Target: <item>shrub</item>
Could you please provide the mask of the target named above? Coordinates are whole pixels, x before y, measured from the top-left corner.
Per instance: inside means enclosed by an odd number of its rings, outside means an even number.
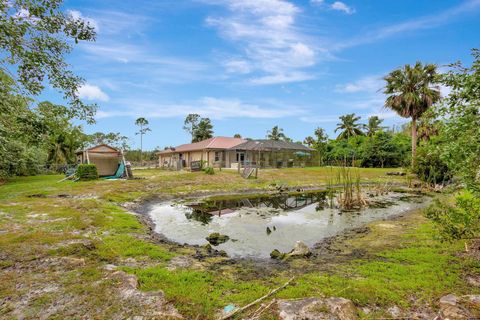
[[[470,192],[466,191],[457,196],[455,199],[455,205],[443,202],[437,200],[434,205],[433,205],[426,210],[426,216],[434,222],[439,232],[440,238],[445,241],[450,241],[462,239],[472,239],[480,236],[480,199]]]
[[[96,166],[93,164],[80,164],[77,169],[76,173],[78,178],[83,181],[94,180],[98,179],[98,172]]]
[[[429,145],[417,149],[417,155],[415,161],[415,166],[413,167],[413,171],[419,178],[421,180],[430,184],[437,184],[446,182],[452,178],[452,173],[447,164],[442,159],[438,153],[433,146],[427,146]]]
[[[209,167],[206,167],[203,169],[205,173],[209,175],[213,175],[215,173],[213,167],[207,166]]]

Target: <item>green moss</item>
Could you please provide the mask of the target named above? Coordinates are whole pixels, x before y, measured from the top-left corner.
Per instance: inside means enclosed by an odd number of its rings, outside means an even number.
[[[114,235],[106,237],[103,240],[98,246],[98,253],[101,258],[109,261],[113,261],[119,258],[128,258],[132,257],[140,259],[148,258],[161,261],[169,261],[175,254],[170,252],[161,246],[138,239],[130,235],[123,234],[121,235]]]
[[[269,289],[264,285],[256,281],[243,282],[232,279],[226,279],[208,272],[184,270],[172,272],[160,267],[142,269],[124,268],[125,271],[136,274],[142,289],[147,291],[158,290],[164,291],[168,299],[172,299],[181,313],[188,318],[194,318],[199,315],[208,318],[212,318],[215,313],[221,308],[230,303],[235,303],[239,305],[244,305],[267,293]]]

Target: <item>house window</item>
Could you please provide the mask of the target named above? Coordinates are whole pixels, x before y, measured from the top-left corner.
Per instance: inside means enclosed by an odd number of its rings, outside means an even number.
[[[223,152],[219,151],[216,151],[215,153],[215,157],[214,161],[217,162],[218,162],[222,160],[222,156]]]
[[[241,152],[237,152],[236,157],[236,161],[239,162],[243,163],[245,160],[245,153]]]

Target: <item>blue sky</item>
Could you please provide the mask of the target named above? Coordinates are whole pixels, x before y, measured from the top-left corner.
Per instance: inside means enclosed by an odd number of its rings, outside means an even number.
[[[187,113],[198,113],[213,120],[215,135],[232,136],[238,132],[244,137],[263,138],[269,128],[278,124],[293,140],[302,140],[318,126],[325,128],[332,138],[339,115],[354,112],[365,119],[371,115],[380,115],[388,126],[406,121],[383,109],[382,76],[395,68],[418,60],[442,65],[459,60],[470,62],[469,50],[480,45],[480,0],[403,0],[399,1],[371,0],[296,0],[166,0],[160,1],[66,0],[64,6],[72,15],[86,18],[98,30],[97,42],[79,44],[68,58],[75,72],[85,78],[87,83],[79,92],[86,101],[98,103],[97,124],[84,126],[86,131],[120,132],[131,138],[132,147],[139,146],[134,120],[141,115],[149,119],[152,131],[143,139],[146,149],[186,143],[190,137],[181,129]],[[48,92],[42,97],[61,103],[60,96]]]

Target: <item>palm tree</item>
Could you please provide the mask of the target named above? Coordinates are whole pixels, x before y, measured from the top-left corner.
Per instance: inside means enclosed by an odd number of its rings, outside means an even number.
[[[277,140],[286,139],[286,137],[284,133],[283,134],[283,130],[281,127],[280,129],[278,125],[276,126],[275,126],[270,130],[267,133],[267,139],[273,140]]]
[[[316,141],[315,140],[312,136],[309,136],[304,139],[303,144],[307,145],[308,147],[312,147],[314,146]]]
[[[148,120],[142,117],[136,119],[135,124],[136,125],[140,127],[140,130],[135,134],[140,135],[141,139],[140,152],[140,163],[142,164],[143,143],[143,135],[147,133],[148,131],[152,131],[147,127],[149,123]]]
[[[379,131],[383,130],[385,127],[380,126],[383,121],[383,119],[381,119],[377,116],[370,116],[368,120],[368,124],[364,125],[364,128],[365,132],[368,137],[372,137],[376,133]]]
[[[351,137],[360,135],[364,135],[363,131],[361,129],[360,130],[361,126],[358,122],[361,118],[362,117],[356,116],[353,112],[352,114],[348,114],[343,116],[338,117],[341,121],[341,122],[337,124],[337,128],[335,130],[336,133],[338,130],[342,130],[338,137],[337,136],[337,140],[341,140],[350,138]]]
[[[193,142],[197,142],[205,140],[213,137],[213,126],[210,119],[208,118],[202,118],[198,123],[198,124],[194,131],[194,135],[192,143]]]
[[[387,96],[385,107],[397,112],[400,116],[412,119],[411,125],[412,145],[412,165],[415,164],[417,141],[417,121],[425,111],[440,99],[440,91],[438,86],[434,86],[436,79],[436,65],[432,64],[427,64],[423,65],[421,62],[417,62],[413,67],[408,64],[401,68],[391,72],[384,78],[386,85],[384,92]]]

